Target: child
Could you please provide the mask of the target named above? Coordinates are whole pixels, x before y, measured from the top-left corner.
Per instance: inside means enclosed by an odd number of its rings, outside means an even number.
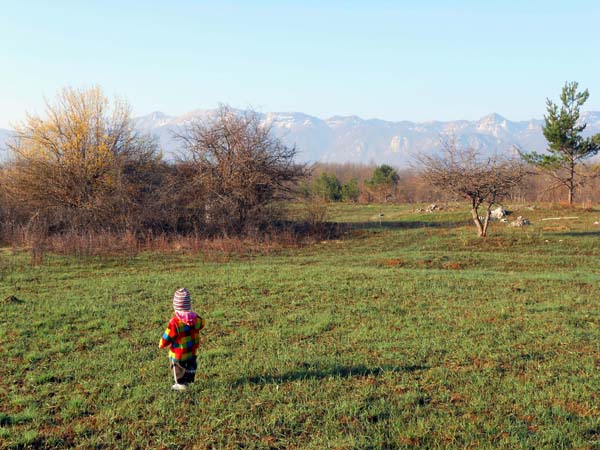
[[[186,288],[181,288],[175,292],[173,300],[174,316],[169,322],[165,331],[160,340],[159,348],[170,346],[169,353],[170,367],[174,375],[175,383],[172,387],[173,390],[181,391],[186,389],[187,385],[194,381],[197,366],[196,355],[199,345],[199,331],[204,328],[205,324],[204,320],[191,310],[191,300],[189,292]]]

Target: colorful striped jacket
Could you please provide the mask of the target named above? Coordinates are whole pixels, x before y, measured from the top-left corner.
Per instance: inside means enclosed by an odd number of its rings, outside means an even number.
[[[159,347],[162,348],[170,346],[169,353],[170,359],[180,362],[188,360],[192,358],[196,355],[200,342],[199,331],[204,328],[205,322],[200,316],[196,316],[194,320],[184,322],[175,315],[170,321],[160,340]]]

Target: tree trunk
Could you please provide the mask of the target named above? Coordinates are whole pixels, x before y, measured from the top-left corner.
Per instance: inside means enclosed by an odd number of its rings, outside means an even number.
[[[480,237],[485,237],[485,229],[484,231],[483,225],[478,215],[478,209],[474,206],[471,210],[472,218],[477,228],[479,238]]]
[[[487,234],[487,230],[488,228],[491,215],[491,210],[496,200],[497,194],[495,191],[492,195],[492,197],[487,204],[486,213],[483,224],[481,237],[485,237]]]
[[[482,227],[482,234],[480,234],[480,237],[486,237],[487,235],[487,231],[491,214],[489,207],[486,212],[486,217],[485,215],[484,221]]]
[[[575,170],[575,164],[573,160],[572,159],[570,163],[569,184],[568,202],[569,206],[573,205],[574,194],[575,188],[574,182]]]
[[[568,200],[569,207],[573,205],[573,197],[574,195],[572,183],[571,184],[569,187]]]

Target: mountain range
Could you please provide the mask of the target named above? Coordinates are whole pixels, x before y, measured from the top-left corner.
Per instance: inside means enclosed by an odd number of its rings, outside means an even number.
[[[515,145],[525,150],[543,151],[548,145],[542,133],[543,120],[534,119],[525,121],[511,121],[497,114],[491,114],[478,120],[437,121],[421,122],[401,121],[397,122],[374,119],[365,119],[355,116],[336,116],[326,119],[322,119],[302,113],[257,113],[263,122],[272,126],[272,131],[288,145],[296,145],[298,152],[298,160],[305,162],[316,162],[387,163],[401,168],[410,165],[416,155],[423,153],[436,153],[441,147],[443,140],[453,138],[461,145],[473,147],[484,153],[515,154]],[[217,109],[196,110],[180,116],[170,116],[158,111],[134,119],[135,125],[139,131],[152,134],[156,137],[167,159],[174,159],[180,144],[173,138],[173,133],[184,130],[187,125],[194,121],[206,121],[215,116]],[[582,121],[588,124],[585,135],[600,133],[600,112],[583,112]],[[10,131],[0,129],[0,160],[6,139],[10,136]]]
[[[434,153],[440,151],[443,141],[453,138],[461,145],[475,148],[486,154],[516,154],[515,146],[528,151],[534,150],[540,152],[546,150],[547,142],[542,132],[543,120],[511,121],[497,114],[491,114],[475,121],[466,120],[417,122],[405,121],[394,122],[377,119],[365,119],[355,116],[335,116],[325,120],[299,112],[285,113],[259,113],[260,119],[271,126],[274,133],[290,145],[297,145],[299,161],[316,162],[386,163],[399,167],[408,167],[417,155],[423,153]],[[141,131],[151,133],[157,137],[167,157],[172,156],[179,146],[172,136],[174,132],[184,130],[189,123],[196,120],[209,120],[217,110],[198,110],[179,116],[169,116],[158,111],[136,119],[136,127]],[[600,112],[584,112],[581,119],[589,125],[585,131],[586,135],[600,133]]]

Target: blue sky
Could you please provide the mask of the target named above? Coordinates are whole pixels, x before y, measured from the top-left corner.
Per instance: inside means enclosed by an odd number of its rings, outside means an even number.
[[[475,119],[494,111],[514,120],[543,116],[546,96],[556,99],[565,80],[576,80],[592,94],[584,109],[600,110],[600,34],[597,30],[600,14],[600,1],[491,1],[257,1],[22,1],[0,2],[0,43],[2,62],[0,73],[0,128],[22,119],[26,111],[41,112],[44,96],[51,98],[63,86],[83,87],[98,84],[109,94],[127,97],[137,116],[157,110],[176,115],[198,108],[212,108],[222,101],[236,107],[253,107],[262,111],[301,111],[324,118],[337,114],[394,120]]]

